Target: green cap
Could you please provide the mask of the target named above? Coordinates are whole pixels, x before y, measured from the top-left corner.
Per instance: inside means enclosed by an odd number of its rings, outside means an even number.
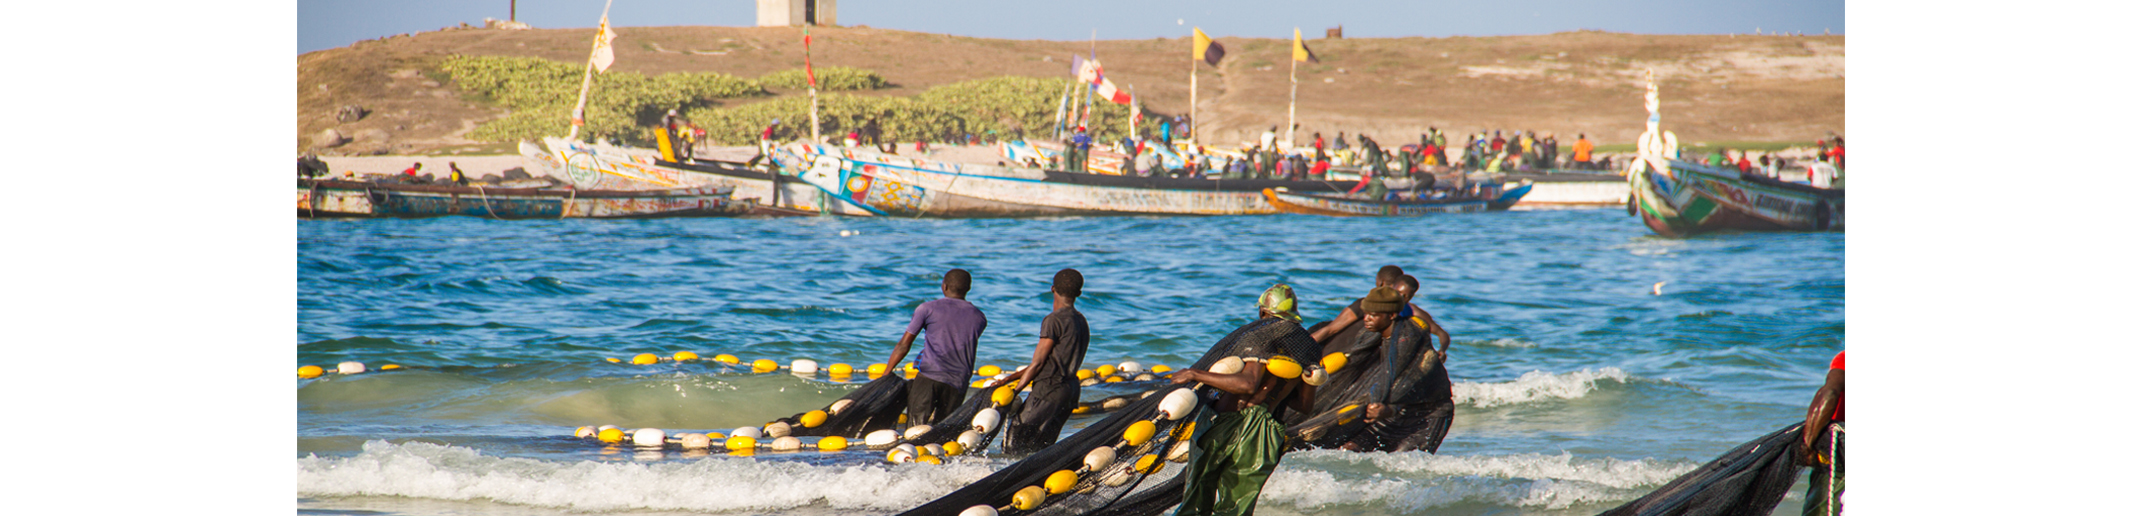
[[[1280,318],[1299,323],[1300,319],[1297,309],[1297,300],[1291,287],[1284,284],[1276,284],[1260,295],[1256,304],[1257,308]]]

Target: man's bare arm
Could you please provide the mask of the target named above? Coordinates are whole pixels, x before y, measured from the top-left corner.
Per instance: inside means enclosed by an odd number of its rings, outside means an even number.
[[[893,371],[905,357],[918,334],[906,332],[895,346],[887,363],[889,370]]]

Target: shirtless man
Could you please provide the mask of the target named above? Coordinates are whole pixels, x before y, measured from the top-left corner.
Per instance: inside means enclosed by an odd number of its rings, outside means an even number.
[[[1314,367],[1289,379],[1267,368],[1268,357],[1248,357],[1238,372],[1224,374],[1188,368],[1176,372],[1171,380],[1175,385],[1195,381],[1220,392],[1209,428],[1195,436],[1185,477],[1183,500],[1175,516],[1250,515],[1263,486],[1286,451],[1285,427],[1274,418],[1274,409],[1282,407],[1307,413],[1313,406],[1315,387],[1302,379],[1324,374]],[[1260,317],[1285,317],[1260,307]],[[1284,295],[1291,299],[1291,289]]]

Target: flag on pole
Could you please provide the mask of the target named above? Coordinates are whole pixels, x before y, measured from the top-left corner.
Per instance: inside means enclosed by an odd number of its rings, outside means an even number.
[[[1298,28],[1294,29],[1293,60],[1299,62],[1319,63],[1318,59],[1314,54],[1303,42]]]
[[[1104,77],[1101,65],[1098,60],[1089,58],[1085,59],[1075,54],[1073,64],[1073,74],[1080,81],[1089,84],[1094,94],[1103,98],[1119,104],[1131,105],[1132,99],[1130,94],[1118,88]]]
[[[602,16],[598,32],[595,36],[595,43],[590,62],[602,73],[612,65],[615,59],[614,52],[612,44],[617,35],[610,27],[605,16]]]
[[[1205,61],[1210,65],[1217,66],[1219,61],[1224,57],[1224,48],[1218,43],[1214,41],[1200,30],[1194,27],[1193,32],[1194,58]]]
[[[816,88],[816,81],[814,71],[811,65],[810,54],[810,47],[811,39],[810,28],[802,28],[802,32],[804,36],[803,42],[805,59],[805,65],[809,88]]]

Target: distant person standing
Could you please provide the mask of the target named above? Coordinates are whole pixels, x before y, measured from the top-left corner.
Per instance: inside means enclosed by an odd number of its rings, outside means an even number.
[[[1030,394],[1014,418],[1012,428],[1005,437],[1004,446],[1007,454],[1030,453],[1056,443],[1066,421],[1078,404],[1080,385],[1076,373],[1083,361],[1090,339],[1090,333],[1085,318],[1075,307],[1076,298],[1081,295],[1084,279],[1079,271],[1067,267],[1055,273],[1051,289],[1053,310],[1042,322],[1037,345],[1031,363],[1001,380],[1007,382],[1024,380],[1017,390],[1027,390]]]
[[[1272,126],[1261,133],[1259,139],[1259,148],[1270,151],[1276,148],[1276,126]]]
[[[920,374],[906,385],[910,425],[931,424],[958,409],[964,400],[980,338],[988,323],[983,312],[965,299],[973,281],[970,272],[957,268],[947,272],[941,284],[942,298],[923,303],[915,311],[905,333],[895,346],[887,363],[891,371],[899,364],[920,332],[924,333],[925,345],[915,361]]]
[[[1583,133],[1579,133],[1578,138],[1572,149],[1575,169],[1589,170],[1593,168],[1591,160],[1594,146]]]
[[[468,186],[468,181],[464,174],[456,164],[455,161],[448,162],[449,171],[448,181],[458,186]]]
[[[771,122],[765,127],[760,136],[758,143],[758,154],[747,162],[745,166],[753,167],[771,154],[774,148],[776,135],[781,119],[773,118]]]
[[[1087,129],[1084,125],[1076,128],[1075,132],[1069,142],[1068,166],[1070,170],[1078,172],[1087,172],[1087,162],[1091,149],[1093,140],[1091,136],[1087,134]]]
[[[1845,432],[1844,428],[1845,368],[1845,351],[1839,353],[1832,359],[1822,386],[1815,394],[1806,414],[1797,450],[1796,462],[1811,469],[1803,514],[1808,516],[1839,515],[1842,511],[1842,495],[1845,490]]]

